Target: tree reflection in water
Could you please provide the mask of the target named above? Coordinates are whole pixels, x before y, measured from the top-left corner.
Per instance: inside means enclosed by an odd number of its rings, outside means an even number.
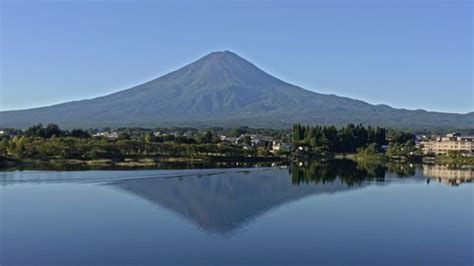
[[[345,184],[349,186],[359,185],[364,181],[385,181],[385,173],[392,173],[399,177],[409,177],[415,175],[416,167],[410,164],[403,164],[389,163],[385,164],[373,163],[358,163],[351,160],[331,160],[327,161],[311,161],[303,162],[298,165],[294,164],[290,165],[289,171],[293,184],[310,183],[314,183],[318,184],[322,183],[333,182],[338,178]]]

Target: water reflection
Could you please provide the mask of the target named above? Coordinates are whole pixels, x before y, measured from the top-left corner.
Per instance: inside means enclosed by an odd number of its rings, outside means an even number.
[[[418,167],[417,165],[409,164],[402,164],[390,163],[386,164],[370,163],[357,163],[351,160],[333,160],[331,161],[316,161],[302,162],[297,165],[292,165],[290,168],[290,175],[294,184],[308,183],[314,183],[318,184],[332,182],[337,179],[339,179],[348,186],[359,185],[365,181],[376,181],[381,182],[385,180],[386,173],[393,174],[401,178],[414,176]]]
[[[445,165],[423,165],[423,174],[434,179],[447,184],[452,185],[458,185],[462,183],[471,182],[474,178],[474,174],[472,166],[459,167],[455,168]]]
[[[424,184],[431,179],[423,174],[445,176],[472,178],[472,169],[457,172],[451,168],[402,164],[356,164],[350,161],[317,162],[313,161],[281,168],[107,171],[90,171],[68,172],[44,171],[0,172],[0,177],[7,185],[0,187],[0,264],[5,265],[176,265],[325,265],[329,264],[340,265],[472,265],[472,184],[452,188],[440,183]]]
[[[386,184],[395,180],[404,180],[425,181],[427,176],[451,184],[458,184],[462,182],[471,182],[473,175],[472,168],[460,169],[453,169],[443,166],[403,164],[385,164],[359,163],[349,160],[335,160],[331,161],[312,161],[289,165],[285,168],[221,169],[112,171],[47,172],[43,171],[27,172],[0,172],[2,184],[84,182],[101,182],[140,197],[169,210],[192,222],[204,231],[221,235],[231,234],[256,218],[273,209],[312,195],[335,193],[363,188],[373,183]]]
[[[385,168],[380,165],[363,166],[356,163],[350,160],[339,160],[335,161],[318,161],[304,162],[297,165],[293,165],[289,168],[289,172],[292,179],[293,184],[311,183],[322,184],[333,182],[337,179],[348,186],[359,185],[366,180],[376,180],[383,181],[385,174]]]
[[[363,188],[374,182],[383,184],[412,177],[414,181],[422,182],[426,179],[421,173],[417,176],[417,170],[424,169],[426,175],[434,173],[436,168],[410,164],[358,164],[350,160],[337,160],[333,161],[318,161],[306,162],[299,165],[291,165],[287,168],[266,168],[229,171],[213,172],[177,177],[158,177],[118,180],[107,184],[138,196],[174,212],[197,225],[207,232],[222,235],[231,234],[236,230],[270,210],[308,196],[329,193],[334,193]],[[440,178],[455,173],[449,169],[439,168]],[[468,180],[468,178],[458,178],[454,180]],[[470,170],[470,178],[472,178],[472,170]]]
[[[296,186],[292,184],[292,180],[288,176],[288,169],[267,168],[246,171],[230,172],[174,178],[146,178],[116,181],[108,184],[132,193],[168,209],[191,221],[207,232],[223,235],[230,234],[255,218],[272,209],[307,196],[325,193],[333,193],[354,189],[337,179],[318,185],[313,184]]]

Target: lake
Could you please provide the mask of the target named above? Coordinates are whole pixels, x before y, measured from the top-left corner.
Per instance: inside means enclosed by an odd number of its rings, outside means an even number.
[[[0,215],[1,220],[0,265],[248,265],[473,265],[473,185],[458,177],[463,174],[472,175],[472,170],[458,170],[461,174],[442,167],[405,165],[366,168],[346,163],[303,164],[299,166],[277,167],[217,169],[102,171],[22,171],[0,172]]]

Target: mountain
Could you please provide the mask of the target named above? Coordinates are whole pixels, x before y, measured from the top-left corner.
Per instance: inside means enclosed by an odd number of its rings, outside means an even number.
[[[360,123],[396,127],[427,128],[473,128],[474,112],[466,114],[455,114],[415,110],[397,109],[384,105],[372,105],[358,100],[332,95],[321,94],[306,90],[273,77],[234,53],[227,51],[212,53],[182,68],[161,77],[123,91],[92,99],[71,102],[45,107],[22,110],[0,112],[0,127],[26,127],[36,123],[55,123],[65,127],[139,126],[147,127],[164,126],[232,126],[243,125],[257,127],[287,127],[296,122],[307,123],[335,124]]]

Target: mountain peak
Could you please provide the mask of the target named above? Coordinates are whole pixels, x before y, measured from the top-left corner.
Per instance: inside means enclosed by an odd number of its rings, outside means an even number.
[[[208,88],[222,88],[231,84],[250,85],[254,86],[259,85],[266,86],[280,82],[280,81],[269,75],[250,62],[233,52],[228,50],[222,51],[215,51],[208,54],[194,62],[184,67],[176,72],[175,75],[185,77],[190,83]],[[175,76],[171,78],[176,78]]]
[[[206,57],[220,58],[227,57],[240,57],[237,54],[229,50],[224,50],[222,51],[215,51],[210,53],[206,56],[203,57]]]
[[[198,60],[199,61],[203,61],[211,63],[228,62],[226,63],[235,62],[245,62],[251,64],[251,63],[247,61],[232,51],[226,50],[223,51],[216,51],[212,52]]]

